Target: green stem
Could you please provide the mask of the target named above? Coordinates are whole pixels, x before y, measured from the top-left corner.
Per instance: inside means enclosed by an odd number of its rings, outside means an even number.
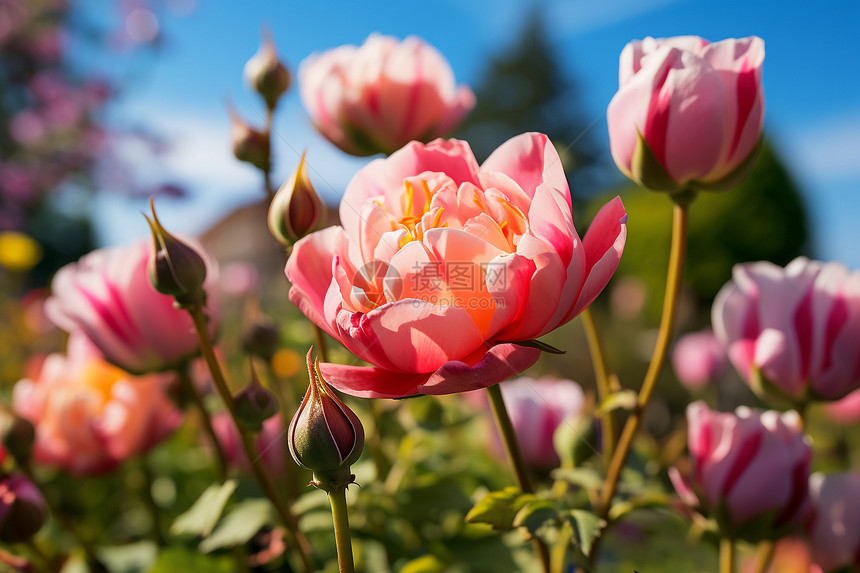
[[[215,454],[217,465],[217,475],[222,482],[226,480],[228,464],[226,455],[219,440],[214,430],[210,416],[196,387],[191,379],[189,371],[191,365],[188,363],[177,369],[178,374],[183,393],[190,398],[200,417],[203,428],[211,445],[212,449]]]
[[[351,537],[346,499],[346,487],[335,487],[328,495],[331,507],[332,513],[338,558],[339,573],[354,573],[354,563],[351,542]]]
[[[601,405],[612,392],[610,385],[607,366],[599,335],[590,308],[587,307],[580,315],[584,328],[594,370],[598,399]],[[601,418],[602,434],[602,446],[604,463],[608,463],[611,458],[616,439],[616,422],[614,413],[606,411]]]
[[[270,158],[268,162],[267,168],[263,170],[264,180],[264,190],[270,203],[274,197],[276,190],[272,184],[271,175],[272,168],[271,155],[271,135],[274,113],[274,109],[270,108],[267,105],[264,131],[264,135],[269,140]]]
[[[720,573],[734,573],[735,569],[735,545],[733,539],[723,538],[720,541],[719,551],[720,559]]]
[[[762,541],[758,546],[755,558],[755,567],[751,570],[755,573],[765,573],[767,570],[772,560],[775,549],[775,543],[772,541]]]
[[[245,453],[251,465],[252,471],[259,484],[277,511],[284,526],[291,545],[299,554],[305,571],[309,573],[313,572],[314,568],[310,555],[310,546],[307,539],[298,527],[298,519],[291,512],[280,498],[272,480],[265,468],[252,438],[239,419],[233,398],[215,354],[209,334],[205,315],[199,303],[185,306],[193,321],[199,340],[202,354],[207,363],[216,388],[237,429]]]
[[[324,363],[328,361],[327,358],[327,348],[325,340],[325,335],[323,331],[320,327],[313,323],[314,331],[315,329],[316,348],[320,361]]]
[[[143,476],[143,485],[141,493],[144,504],[146,507],[152,522],[152,532],[153,540],[160,548],[166,545],[162,534],[160,510],[152,495],[152,490],[154,477],[150,468],[147,462],[146,456],[141,456],[139,462],[141,472]]]
[[[533,489],[512,424],[506,409],[499,384],[495,384],[486,388],[489,397],[491,406],[510,462],[513,468],[516,479],[520,489],[525,493],[535,493]],[[548,547],[539,539],[535,537],[534,542],[535,551],[540,559],[545,573],[550,573],[550,559]]]
[[[41,570],[55,572],[61,571],[60,570],[59,566],[50,559],[32,538],[23,543],[28,547],[29,552],[33,554],[40,563]]]
[[[607,476],[601,498],[600,516],[605,519],[609,513],[620,475],[625,463],[635,436],[640,426],[644,412],[654,391],[667,356],[672,338],[673,329],[682,283],[687,237],[688,203],[675,203],[673,207],[673,225],[668,274],[662,314],[657,342],[645,377],[638,395],[636,404],[625,424],[607,470]]]

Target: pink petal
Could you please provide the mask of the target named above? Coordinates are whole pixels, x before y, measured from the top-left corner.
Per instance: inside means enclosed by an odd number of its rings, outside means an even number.
[[[570,208],[569,188],[562,164],[555,148],[546,135],[532,132],[513,137],[496,149],[481,166],[481,172],[499,172],[507,175],[516,182],[529,198],[533,197],[538,186],[543,183],[561,191]]]
[[[292,284],[289,293],[290,300],[313,322],[334,336],[334,330],[324,314],[326,295],[332,283],[332,255],[335,251],[337,244],[344,240],[342,228],[330,227],[314,233],[297,242],[285,268],[286,277]]]

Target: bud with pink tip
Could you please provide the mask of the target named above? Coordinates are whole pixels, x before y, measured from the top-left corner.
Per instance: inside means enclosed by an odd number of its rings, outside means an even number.
[[[814,510],[814,515],[809,524],[808,533],[814,561],[826,573],[833,573],[860,568],[860,476],[856,473],[843,473],[825,474],[816,473],[810,479],[810,494]]]
[[[290,87],[292,80],[290,73],[279,59],[272,35],[270,31],[264,31],[262,35],[262,42],[258,51],[252,58],[248,60],[244,68],[244,75],[249,85],[264,98],[268,109],[274,109],[279,99]]]
[[[703,512],[716,520],[723,536],[753,541],[778,538],[802,522],[809,512],[808,490],[810,447],[799,426],[799,418],[795,412],[781,414],[774,411],[761,412],[744,407],[738,408],[734,414],[711,411],[704,402],[698,401],[687,407],[688,441],[691,458],[691,475],[683,477],[675,467],[670,475],[683,501],[689,505],[700,506]]]
[[[155,290],[163,294],[171,296],[180,304],[206,304],[206,291],[203,287],[206,277],[206,265],[202,256],[190,245],[178,239],[167,231],[161,224],[155,212],[153,199],[150,199],[152,219],[147,218],[152,234],[154,249],[148,261],[147,272],[150,282]]]
[[[317,361],[312,364],[311,349],[307,355],[310,384],[301,405],[291,421],[288,436],[289,449],[295,461],[301,466],[314,472],[315,485],[326,491],[336,490],[352,483],[354,479],[349,467],[360,458],[364,443],[364,431],[359,418],[337,396],[321,375]]]
[[[40,530],[47,517],[47,511],[44,499],[36,486],[24,476],[17,474],[10,475],[0,475],[0,541],[7,543],[20,543],[28,540]]]
[[[247,429],[257,432],[261,431],[265,421],[275,415],[279,410],[278,402],[274,394],[262,385],[251,361],[251,382],[234,397],[234,401],[238,418]]]
[[[228,111],[231,122],[231,130],[230,134],[234,156],[241,161],[250,163],[262,171],[268,171],[271,165],[270,146],[270,140],[267,134],[245,123],[233,108],[229,106]]]
[[[325,206],[309,180],[305,158],[307,154],[303,153],[299,165],[288,180],[282,185],[275,195],[270,205],[268,213],[268,225],[273,236],[284,246],[290,246],[303,237],[320,227],[325,218]]]

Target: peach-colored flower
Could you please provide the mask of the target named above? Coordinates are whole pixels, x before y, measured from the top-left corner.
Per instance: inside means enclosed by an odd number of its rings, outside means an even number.
[[[298,241],[285,269],[291,283],[290,298],[310,319],[375,368],[322,364],[322,374],[333,386],[349,394],[368,397],[399,397],[418,393],[439,394],[462,392],[493,385],[528,368],[540,355],[536,349],[513,343],[530,341],[571,320],[596,298],[616,270],[626,238],[626,214],[619,198],[610,201],[595,217],[584,240],[580,240],[573,223],[569,188],[555,148],[544,134],[530,133],[514,137],[498,149],[479,167],[466,141],[438,140],[426,145],[413,142],[386,159],[378,159],[359,171],[348,186],[339,210],[343,227],[330,227]]]
[[[46,359],[37,379],[21,379],[13,389],[13,406],[19,415],[29,420],[35,427],[34,455],[38,462],[60,467],[78,475],[89,475],[109,471],[126,459],[140,454],[167,437],[181,422],[181,414],[167,397],[166,391],[173,378],[165,374],[134,376],[106,362],[82,333],[74,332],[70,337],[66,355],[54,354]]]
[[[473,92],[466,86],[457,87],[449,64],[437,50],[419,38],[413,36],[400,41],[393,37],[371,34],[362,46],[346,45],[318,54],[313,54],[303,61],[298,70],[300,91],[303,104],[318,131],[342,150],[353,155],[369,155],[381,152],[390,154],[412,140],[427,141],[452,131],[475,103]]]

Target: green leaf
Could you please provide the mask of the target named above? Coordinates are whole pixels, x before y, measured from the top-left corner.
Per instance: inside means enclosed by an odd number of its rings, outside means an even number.
[[[638,394],[632,390],[627,389],[620,390],[609,395],[600,405],[596,413],[597,417],[605,414],[619,409],[632,410],[636,405]]]
[[[171,534],[177,535],[184,534],[196,535],[205,537],[209,535],[219,518],[227,502],[239,483],[235,480],[228,480],[222,484],[213,484],[205,490],[189,510],[177,517],[170,529]]]
[[[609,517],[610,521],[616,521],[628,513],[636,509],[657,508],[667,507],[669,499],[667,494],[663,492],[653,491],[647,492],[629,499],[623,502],[617,503],[610,508]]]
[[[268,499],[249,499],[236,504],[219,524],[212,534],[200,543],[199,548],[201,552],[208,553],[219,548],[236,546],[248,541],[265,525],[274,521],[272,507]]]
[[[156,563],[149,573],[175,573],[179,571],[191,572],[202,571],[209,573],[231,573],[235,571],[235,562],[231,556],[211,556],[203,555],[185,548],[170,547],[162,550]]]
[[[557,507],[551,502],[547,500],[532,500],[522,507],[516,515],[513,524],[516,527],[524,527],[532,537],[539,536],[545,532],[547,528],[558,523],[559,519],[559,513]]]
[[[408,562],[400,569],[400,573],[442,573],[447,570],[447,566],[434,555],[424,555]]]
[[[599,536],[602,529],[606,526],[606,522],[595,514],[589,511],[581,509],[573,509],[568,514],[568,520],[573,530],[575,544],[584,556],[589,556],[595,539]]]
[[[603,486],[604,480],[603,475],[595,469],[586,467],[579,468],[560,468],[551,472],[551,478],[565,481],[573,485],[577,485],[587,490],[596,490]]]
[[[520,509],[527,503],[535,499],[533,494],[524,494],[518,488],[508,487],[503,490],[489,493],[467,513],[465,520],[471,523],[484,523],[492,525],[494,529],[512,529],[514,521]]]

